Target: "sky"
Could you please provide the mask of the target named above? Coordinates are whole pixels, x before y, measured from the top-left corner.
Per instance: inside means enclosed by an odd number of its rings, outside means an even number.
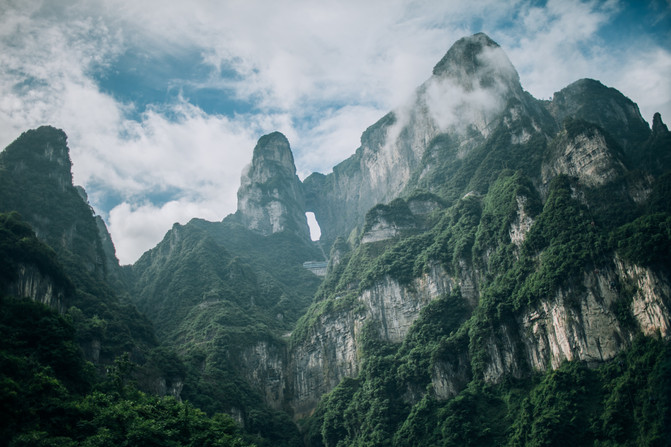
[[[484,31],[503,48],[520,75],[523,89],[544,100],[577,79],[589,77],[616,88],[638,104],[644,118],[650,123],[655,112],[671,122],[671,0],[544,0],[345,0],[341,1],[237,0],[0,0],[0,149],[5,147],[26,130],[48,124],[63,129],[68,136],[75,183],[85,187],[93,209],[106,220],[121,264],[129,264],[158,243],[175,222],[185,223],[195,216],[216,222],[236,210],[236,195],[243,167],[249,163],[257,139],[277,129],[289,138],[301,180],[314,171],[326,173],[357,150],[362,132],[391,110],[404,103],[431,74],[432,68],[458,38]]]

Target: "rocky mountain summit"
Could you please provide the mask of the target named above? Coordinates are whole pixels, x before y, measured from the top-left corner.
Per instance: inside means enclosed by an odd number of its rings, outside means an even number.
[[[66,251],[80,258],[87,271],[101,277],[116,272],[107,272],[105,260],[108,256],[104,251],[101,243],[99,229],[94,219],[94,214],[88,204],[81,200],[80,191],[72,185],[71,161],[64,131],[48,126],[44,126],[37,129],[28,131],[23,134],[0,154],[0,168],[2,172],[3,192],[2,210],[18,211],[33,228],[38,237],[46,241],[58,251]],[[106,228],[101,228],[105,239],[110,239]],[[112,264],[118,264],[112,253]]]
[[[495,127],[503,112],[514,107],[532,109],[532,116],[543,113],[536,101],[523,91],[516,71],[499,45],[483,33],[458,40],[435,67],[432,76],[418,88],[405,104],[384,117],[365,131],[361,138],[361,145],[353,156],[333,168],[333,172],[325,176],[317,173],[307,177],[304,183],[307,206],[316,216],[322,230],[323,237],[329,240],[362,223],[366,212],[377,203],[385,203],[416,186],[430,172],[426,162],[437,137],[450,135],[452,145],[457,149],[455,156],[460,160],[486,139]]]

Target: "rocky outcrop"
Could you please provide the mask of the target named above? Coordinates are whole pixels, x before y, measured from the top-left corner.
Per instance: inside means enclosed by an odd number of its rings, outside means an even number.
[[[388,276],[360,295],[358,299],[365,307],[366,313],[366,320],[378,322],[380,335],[383,340],[400,343],[405,337],[413,323],[419,316],[421,309],[434,299],[440,296],[450,293],[460,282],[451,278],[439,264],[433,264],[429,273],[417,279],[410,286],[403,286]]]
[[[561,289],[552,297],[542,300],[519,317],[516,325],[505,324],[498,330],[499,338],[490,342],[490,361],[485,371],[485,380],[497,382],[507,375],[518,376],[524,370],[523,358],[532,370],[539,371],[557,368],[565,360],[571,361],[575,360],[596,363],[611,359],[630,343],[635,334],[639,332],[652,336],[661,336],[667,338],[671,335],[669,298],[671,294],[669,279],[651,269],[629,264],[615,257],[612,266],[585,272],[581,287]]]
[[[378,205],[371,209],[366,215],[364,228],[361,238],[361,243],[368,243],[384,241],[410,232],[417,229],[418,225],[412,212],[408,205],[405,201],[399,199],[388,205]]]
[[[623,327],[613,310],[614,304],[622,299],[616,287],[610,285],[618,280],[613,269],[602,269],[598,272],[585,273],[583,280],[584,292],[573,289],[560,290],[553,298],[540,302],[521,317],[521,331],[526,352],[526,357],[532,369],[539,371],[557,367],[565,360],[580,360],[590,362],[600,362],[614,357],[632,336],[631,328]]]
[[[556,139],[552,158],[545,163],[542,168],[543,183],[548,183],[550,179],[558,175],[563,174],[577,178],[581,184],[591,187],[598,187],[611,182],[620,177],[627,171],[624,164],[617,156],[618,150],[603,132],[603,131],[596,127],[587,126],[578,133],[573,135],[565,129]]]
[[[634,291],[629,308],[633,315],[640,330],[646,335],[660,335],[667,338],[671,336],[671,284],[668,278],[653,270],[628,263],[616,257],[615,261],[616,271],[619,277],[623,278],[625,283],[630,285]]]
[[[305,214],[305,205],[300,181],[296,175],[296,170],[288,139],[278,131],[260,138],[254,150],[252,162],[244,171],[241,178],[241,185],[238,191],[238,210],[237,214],[243,225],[249,229],[264,235],[268,235],[287,230],[292,231],[309,240],[309,231]]]
[[[425,222],[428,215],[442,207],[440,200],[431,194],[421,194],[405,200],[396,199],[387,205],[381,204],[372,208],[366,215],[360,241],[363,244],[383,241],[410,234],[426,229]]]
[[[515,220],[511,224],[509,230],[509,235],[510,241],[518,247],[520,247],[524,241],[527,234],[534,222],[528,211],[527,206],[528,198],[525,196],[516,196],[517,208]]]
[[[7,294],[19,297],[28,298],[34,301],[39,302],[48,306],[60,313],[64,313],[67,308],[67,293],[62,287],[56,284],[51,277],[42,273],[36,266],[29,264],[20,264],[17,269],[15,281],[9,284],[6,291]]]
[[[264,340],[256,342],[253,346],[246,347],[242,352],[240,356],[241,369],[247,381],[257,390],[261,391],[266,403],[272,408],[281,409],[286,400],[285,392],[286,386],[286,379],[285,372],[287,363],[286,354],[287,356],[286,346]]]
[[[322,395],[330,391],[345,377],[355,377],[359,371],[359,349],[358,342],[360,333],[365,321],[365,316],[352,310],[347,310],[340,312],[333,312],[320,316],[316,322],[310,327],[308,336],[292,347],[289,370],[291,397],[290,404],[297,419],[310,415],[317,405]]]

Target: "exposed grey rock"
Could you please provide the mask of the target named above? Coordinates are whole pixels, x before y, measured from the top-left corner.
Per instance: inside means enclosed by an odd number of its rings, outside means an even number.
[[[366,243],[377,242],[387,240],[409,232],[417,228],[417,223],[413,214],[409,206],[403,201],[399,199],[388,205],[379,205],[370,210],[366,215],[365,224],[361,238],[361,243]]]
[[[652,132],[653,136],[657,136],[667,134],[669,133],[668,127],[663,122],[660,113],[656,112],[653,117],[653,121]]]
[[[286,359],[286,347],[275,343],[271,343],[267,341],[258,341],[255,345],[247,347],[241,354],[241,360],[247,381],[258,390],[261,390],[266,403],[271,407],[277,409],[281,408],[285,401],[285,397],[286,379],[285,374],[287,362]]]
[[[290,365],[291,371],[288,375],[293,383],[291,404],[297,417],[306,416],[313,411],[321,396],[332,389],[345,377],[355,377],[360,369],[360,332],[367,321],[378,321],[380,337],[384,340],[395,342],[402,341],[415,320],[419,317],[421,309],[434,299],[451,292],[461,282],[450,277],[440,265],[434,263],[429,272],[408,285],[401,285],[390,277],[386,277],[361,293],[357,298],[360,307],[327,314],[320,316],[307,337],[293,347],[290,353]]]
[[[6,293],[18,297],[28,298],[34,301],[39,302],[48,306],[60,313],[64,313],[67,308],[67,295],[65,290],[55,284],[53,280],[49,276],[44,274],[35,266],[31,264],[19,264],[17,271],[17,276],[16,280],[9,284]]]
[[[532,218],[531,218],[527,209],[528,198],[524,196],[516,196],[517,207],[516,218],[514,222],[511,223],[509,233],[510,241],[518,247],[521,246],[525,239],[527,234],[534,222]]]
[[[238,191],[238,215],[244,225],[251,230],[267,235],[287,230],[293,231],[309,240],[309,231],[305,214],[305,205],[300,181],[296,175],[296,170],[292,153],[288,141],[280,132],[275,132],[260,138],[254,150],[252,162],[244,171],[241,178],[241,185]]]
[[[625,165],[617,156],[617,149],[611,146],[608,139],[599,128],[594,127],[575,135],[569,135],[565,130],[558,136],[555,143],[556,149],[553,157],[543,165],[542,172],[543,182],[547,183],[552,178],[560,174],[578,178],[581,183],[590,187],[599,187],[611,182],[623,175],[626,171]]]
[[[548,105],[548,109],[555,118],[559,126],[566,118],[581,119],[599,126],[609,133],[628,154],[636,143],[644,142],[650,134],[650,129],[647,123],[642,117],[637,105],[614,88],[606,87],[598,81],[590,79],[581,79],[571,84],[560,91],[555,93],[552,100]]]

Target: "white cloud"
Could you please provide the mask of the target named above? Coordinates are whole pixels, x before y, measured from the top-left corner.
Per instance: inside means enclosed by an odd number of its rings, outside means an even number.
[[[609,83],[638,104],[643,116],[648,122],[652,122],[652,118],[655,112],[661,113],[663,119],[667,122],[671,121],[671,51],[661,48],[655,48],[649,51],[638,51],[629,57],[627,65],[618,71],[605,78]]]
[[[132,205],[125,202],[117,206],[110,211],[108,219],[110,229],[115,245],[117,256],[123,264],[133,262],[141,256],[144,252],[153,247],[162,239],[164,234],[172,227],[173,223],[185,224],[195,216],[210,220],[218,220],[219,216],[213,210],[218,204],[182,200],[180,201],[170,201],[159,207],[149,203],[138,205]]]
[[[548,98],[555,92],[581,77],[597,77],[602,73],[605,55],[601,43],[596,35],[599,28],[610,20],[617,10],[613,4],[594,1],[585,2],[576,0],[549,0],[545,8],[533,7],[523,9],[521,13],[523,29],[510,31],[502,36],[501,44],[506,46],[506,51],[520,74],[523,87],[537,97]]]
[[[599,31],[623,11],[624,5],[621,1],[613,0],[606,1],[550,0],[545,7],[525,7],[520,10],[522,28],[501,33],[499,40],[520,74],[523,87],[536,97],[546,99],[569,84],[581,78],[593,78],[618,89],[639,105],[644,119],[651,122],[653,113],[658,110],[664,116],[671,116],[671,90],[668,80],[671,76],[671,52],[660,42],[643,35],[614,42],[599,38]],[[669,14],[668,6],[664,13]]]
[[[299,177],[303,179],[313,172],[327,173],[337,164],[353,153],[360,144],[360,136],[366,128],[378,121],[388,111],[371,106],[361,105],[354,105],[321,111],[318,122],[313,126],[308,125],[300,129],[295,139],[289,138],[294,152]]]

